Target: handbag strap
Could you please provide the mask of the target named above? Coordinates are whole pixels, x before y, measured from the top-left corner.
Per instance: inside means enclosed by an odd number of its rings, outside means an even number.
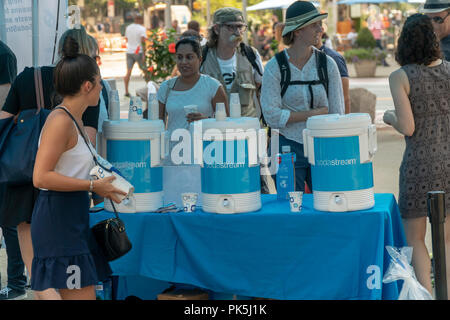
[[[85,137],[83,132],[75,119],[71,113],[64,107],[57,107],[54,109],[59,109],[63,110],[68,114],[75,124],[78,129],[92,156],[96,165],[98,165],[104,169],[110,172],[112,171],[108,169],[103,166],[98,162],[97,158],[92,151],[90,145]],[[109,199],[113,208],[114,212],[116,218],[119,219],[119,217],[115,207],[112,200],[110,199]]]
[[[44,99],[43,90],[42,79],[41,68],[37,66],[34,70],[34,74],[35,88],[36,97],[37,109],[36,114],[38,114],[43,107],[44,109]]]
[[[82,131],[78,123],[73,116],[65,107],[59,106],[54,109],[60,109],[65,111],[69,116],[75,124],[82,137],[88,148],[93,158],[94,162],[96,165],[100,165],[102,168],[107,170],[110,171],[99,164],[97,158],[92,151],[90,144],[85,136],[84,131]]]

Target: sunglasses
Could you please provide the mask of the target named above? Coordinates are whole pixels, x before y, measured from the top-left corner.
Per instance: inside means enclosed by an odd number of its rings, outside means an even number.
[[[247,25],[243,24],[221,24],[224,26],[231,32],[235,32],[237,29],[240,32],[245,32],[247,29]]]
[[[438,24],[443,24],[445,20],[450,14],[450,12],[448,12],[446,16],[443,18],[439,16],[435,16],[431,18],[432,21]]]

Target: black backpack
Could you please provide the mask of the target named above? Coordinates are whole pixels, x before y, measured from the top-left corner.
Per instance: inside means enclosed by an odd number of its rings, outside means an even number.
[[[319,50],[315,50],[315,54],[317,69],[319,80],[303,81],[291,81],[291,76],[290,72],[289,63],[285,54],[283,51],[276,54],[275,56],[279,66],[281,74],[281,79],[280,83],[281,87],[281,97],[283,97],[286,92],[287,88],[291,85],[308,85],[309,90],[311,97],[311,102],[310,107],[312,110],[314,100],[312,88],[312,85],[323,85],[328,96],[328,83],[327,62],[327,58],[325,53]]]
[[[255,70],[257,71],[260,76],[262,76],[262,72],[256,62],[256,56],[254,52],[251,47],[242,42],[240,44],[242,55],[246,56],[247,59]],[[200,67],[201,67],[206,59],[206,58],[209,48],[206,44],[202,48],[202,61]]]

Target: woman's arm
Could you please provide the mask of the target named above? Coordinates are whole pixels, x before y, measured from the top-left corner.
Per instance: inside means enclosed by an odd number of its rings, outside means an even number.
[[[14,115],[5,111],[0,111],[0,119],[5,119],[11,117],[15,116]]]
[[[408,97],[410,88],[407,76],[404,70],[398,69],[389,75],[389,84],[395,107],[395,116],[391,113],[386,113],[383,119],[387,124],[391,125],[399,132],[407,136],[412,136],[415,130],[414,116],[413,115],[410,102]]]
[[[290,112],[290,115],[287,124],[299,122],[305,122],[310,117],[318,115],[328,114],[328,108],[326,107],[318,107],[320,108],[315,108],[311,110],[294,112]]]
[[[229,115],[229,106],[228,102],[227,95],[222,85],[221,84],[217,90],[216,94],[212,100],[211,102],[213,111],[215,112],[216,104],[219,103],[224,103],[225,105],[226,113],[228,117]]]
[[[163,102],[158,101],[159,103],[159,119],[163,120],[164,124],[166,124],[165,108],[165,104],[161,103]]]
[[[36,157],[33,175],[33,183],[36,188],[65,192],[76,191],[89,191],[91,183],[90,180],[81,179],[64,176],[54,171],[55,168],[62,154],[76,145],[78,139],[72,120],[63,114],[56,112],[52,112],[48,118],[42,132],[41,141]],[[109,179],[105,178],[93,182],[93,191],[103,197],[107,197],[120,204],[120,200],[115,193],[126,195],[125,193],[112,186],[111,181],[115,179]]]
[[[211,101],[211,106],[214,113],[215,113],[216,109],[216,104],[219,103],[224,103],[227,116],[230,116],[227,95],[222,85],[220,85],[217,90],[215,95]],[[189,123],[208,118],[208,117],[203,114],[199,112],[193,112],[195,113],[190,113],[186,116],[188,124]]]

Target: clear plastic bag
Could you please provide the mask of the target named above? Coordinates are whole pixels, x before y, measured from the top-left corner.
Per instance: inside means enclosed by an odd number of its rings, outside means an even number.
[[[433,299],[430,293],[420,284],[415,275],[414,268],[410,265],[412,257],[413,247],[407,247],[397,248],[389,246],[385,246],[391,258],[391,263],[383,278],[383,283],[387,283],[399,280],[404,280],[403,286],[398,298],[398,300],[431,300]]]

